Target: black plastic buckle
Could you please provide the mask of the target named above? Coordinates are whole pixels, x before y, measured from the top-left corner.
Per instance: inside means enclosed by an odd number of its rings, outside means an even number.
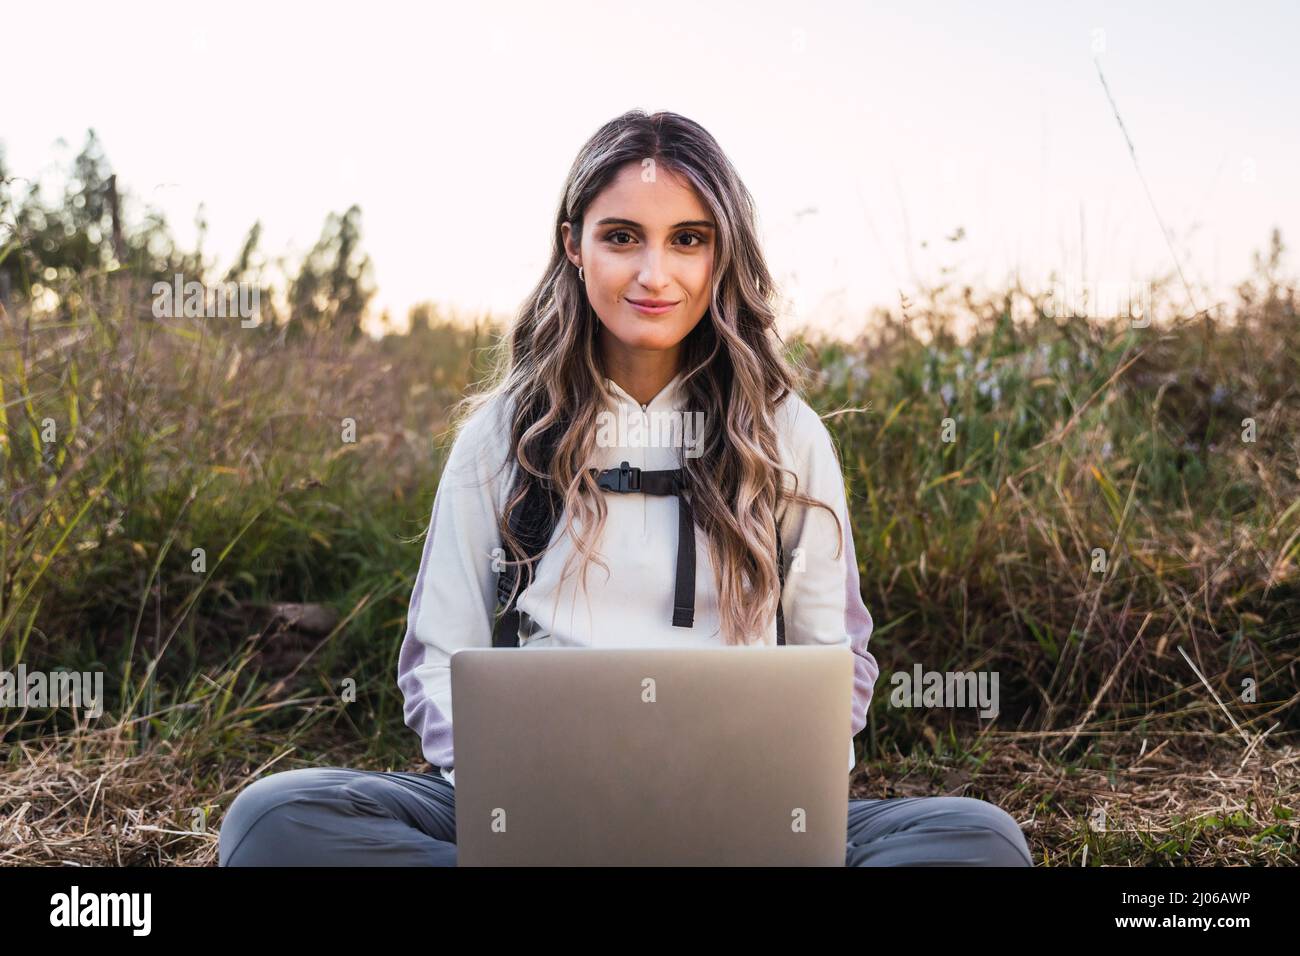
[[[622,493],[641,491],[641,469],[637,467],[631,467],[629,461],[623,461],[618,469],[607,469],[599,473],[597,481],[598,487],[604,490]]]

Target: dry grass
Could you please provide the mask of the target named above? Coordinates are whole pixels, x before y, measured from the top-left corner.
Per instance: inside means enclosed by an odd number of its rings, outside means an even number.
[[[1023,828],[1037,864],[1054,866],[1239,865],[1295,865],[1300,859],[1300,747],[1261,744],[1243,761],[1244,750],[1222,736],[1175,736],[1137,740],[1125,733],[1094,738],[1080,759],[1067,765],[1042,752],[1038,735],[990,735],[983,740],[978,761],[957,761],[918,756],[871,764],[855,780],[851,796],[870,798],[943,795],[974,796],[991,801],[1009,812]]]
[[[1300,857],[1300,748],[1262,744],[1247,757],[1225,737],[1175,736],[1137,742],[1127,735],[1096,737],[1076,764],[1068,767],[1039,752],[1037,736],[985,735],[976,758],[912,754],[862,765],[850,782],[853,799],[944,795],[977,796],[1002,806],[1021,824],[1037,863],[1050,866],[1217,865],[1295,865]],[[419,760],[396,766],[373,762],[355,742],[305,752],[301,747],[269,748],[257,762],[199,754],[206,748],[202,740],[175,741],[141,754],[120,730],[110,728],[53,741],[16,744],[17,757],[0,777],[0,865],[79,866],[210,866],[216,863],[221,815],[239,789],[260,775],[302,766],[338,765],[380,770],[424,770]]]

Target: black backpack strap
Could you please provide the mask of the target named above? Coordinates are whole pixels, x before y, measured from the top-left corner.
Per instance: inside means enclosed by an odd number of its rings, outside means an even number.
[[[679,627],[693,627],[695,604],[696,558],[693,510],[685,494],[679,487],[678,495],[679,509],[679,530],[673,619],[672,624]]]
[[[777,558],[778,572],[780,587],[776,612],[777,645],[785,645],[785,637],[782,604],[785,576],[780,524],[778,523],[776,536]]]
[[[507,560],[517,561],[534,558],[546,549],[559,518],[562,506],[559,498],[537,479],[521,474],[519,481],[528,483],[524,501],[510,515],[510,530],[523,543],[524,553],[518,555],[506,544]],[[514,564],[504,565],[498,573],[497,600],[504,609],[494,624],[492,640],[493,647],[519,647],[520,614],[516,606],[519,594],[528,587],[534,577],[535,563],[529,566]],[[516,582],[521,581],[521,570],[526,567],[527,577],[516,589]]]
[[[518,611],[512,603],[496,620],[493,631],[492,642],[492,647],[519,647],[518,633],[520,616]]]
[[[693,512],[685,494],[682,469],[646,470],[630,466],[629,461],[623,461],[618,468],[601,470],[589,469],[601,490],[617,493],[640,493],[661,496],[677,496],[679,503],[679,530],[672,626],[693,627],[695,599],[696,555]]]

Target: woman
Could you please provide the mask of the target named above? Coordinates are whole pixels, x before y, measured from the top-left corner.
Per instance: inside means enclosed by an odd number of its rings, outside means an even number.
[[[491,646],[498,575],[503,566],[519,568],[517,641],[522,646],[709,646],[763,642],[848,644],[855,656],[851,731],[863,729],[879,667],[867,647],[873,620],[862,603],[841,468],[828,429],[795,391],[795,378],[774,341],[773,285],[758,242],[752,198],[713,137],[697,124],[672,113],[630,112],[604,125],[584,147],[570,170],[556,224],[552,261],[514,324],[506,373],[492,390],[470,399],[437,491],[398,666],[406,723],[417,732],[433,773],[372,772],[330,767],[283,771],[258,780],[238,795],[221,828],[221,865],[456,864],[454,774],[449,659],[456,648]],[[1010,815],[985,801],[960,796],[850,801],[846,865],[1033,865],[1023,835]],[[556,494],[559,533],[539,560],[530,561],[510,516],[528,500],[529,489]],[[626,463],[645,470],[680,469],[686,496],[605,493],[593,474]],[[702,566],[692,588],[672,571],[681,552],[679,520],[686,505]],[[586,585],[592,562],[605,571],[594,594]],[[792,557],[783,581],[777,553]],[[581,581],[571,581],[574,562],[581,562]]]

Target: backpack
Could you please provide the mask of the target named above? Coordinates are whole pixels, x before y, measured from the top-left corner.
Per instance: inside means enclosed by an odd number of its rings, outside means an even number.
[[[672,626],[693,627],[695,591],[695,542],[693,514],[689,503],[683,493],[683,469],[643,470],[624,461],[618,467],[602,470],[588,469],[602,490],[614,493],[641,493],[661,496],[676,495],[679,500],[679,532],[673,619]],[[511,514],[510,528],[523,544],[525,553],[518,554],[506,544],[511,560],[531,559],[546,549],[562,511],[560,498],[550,487],[550,481],[542,482],[522,472],[518,483],[527,483],[524,501]],[[505,610],[497,617],[493,632],[492,647],[518,647],[519,612],[516,606],[518,593],[513,594],[521,565],[503,565],[498,574],[497,603]],[[785,645],[782,605],[778,600],[776,613],[777,645]],[[784,585],[784,564],[778,524],[776,539],[778,572],[782,590]],[[533,566],[527,568],[531,582]]]

